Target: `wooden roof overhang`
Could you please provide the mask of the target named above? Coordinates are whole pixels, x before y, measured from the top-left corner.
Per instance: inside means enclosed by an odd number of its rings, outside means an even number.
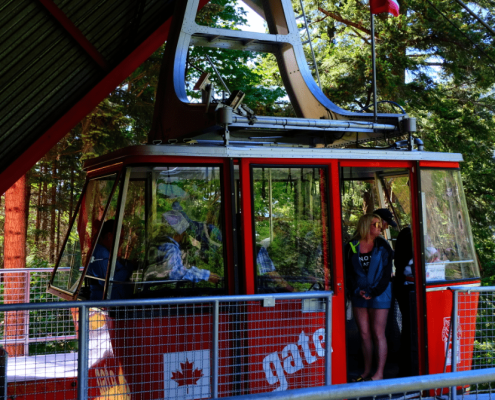
[[[4,192],[24,174],[102,100],[166,41],[176,0],[5,0],[0,6],[0,137],[0,195]],[[201,0],[200,8],[209,1]]]

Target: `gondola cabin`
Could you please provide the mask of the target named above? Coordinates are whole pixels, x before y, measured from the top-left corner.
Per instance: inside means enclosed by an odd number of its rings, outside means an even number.
[[[411,374],[432,374],[450,370],[450,355],[446,347],[452,304],[451,285],[480,285],[479,274],[459,171],[460,155],[433,153],[423,151],[349,150],[268,146],[143,145],[129,148],[86,163],[87,181],[58,267],[71,267],[70,281],[59,279],[56,270],[49,291],[67,299],[142,299],[332,291],[332,383],[345,383],[360,370],[359,338],[347,302],[343,246],[353,234],[359,215],[380,208],[388,208],[397,223],[397,229],[387,229],[383,234],[393,248],[399,232],[411,228],[412,260],[409,321],[404,320],[396,305],[391,311],[387,331],[389,351],[385,377],[398,377],[400,359],[407,358],[411,363]],[[120,365],[131,392],[145,392],[150,385],[163,391],[164,354],[202,350],[206,339],[194,329],[212,318],[208,310],[194,315],[184,311],[176,313],[142,313],[138,323],[128,311],[128,320],[121,315],[107,317],[116,365]],[[243,337],[246,341],[246,355],[268,355],[283,344],[297,342],[300,332],[286,331],[275,346],[257,341],[248,334],[263,329],[259,321],[250,323],[248,314],[257,310],[245,309]],[[263,383],[261,391],[323,385],[322,359],[317,361],[296,379],[287,378],[282,388],[279,380]],[[160,339],[171,332],[192,338],[185,347]],[[180,247],[181,269],[173,269],[163,261]],[[400,347],[400,328],[411,326],[410,344]],[[470,369],[471,358],[458,357],[459,366]],[[325,327],[321,312],[307,315]],[[239,361],[232,355],[229,365],[220,366],[231,369]],[[147,338],[140,348],[132,338]],[[473,316],[476,312],[477,298],[472,294]],[[94,265],[105,262],[104,274]],[[223,382],[226,395],[232,382]],[[472,338],[460,336],[458,340],[472,342]],[[248,362],[262,365],[263,358]]]

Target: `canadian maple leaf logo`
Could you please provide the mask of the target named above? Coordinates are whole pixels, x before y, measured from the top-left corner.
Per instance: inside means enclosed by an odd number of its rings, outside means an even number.
[[[197,368],[193,370],[194,362],[190,363],[186,357],[186,363],[180,363],[181,372],[180,370],[172,372],[172,379],[177,383],[179,387],[181,386],[196,385],[198,380],[203,376],[203,371]]]

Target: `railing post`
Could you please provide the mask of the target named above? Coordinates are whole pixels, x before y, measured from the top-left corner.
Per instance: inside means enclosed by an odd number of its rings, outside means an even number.
[[[7,398],[7,372],[8,354],[2,346],[0,346],[0,400],[6,400]]]
[[[213,339],[212,347],[213,357],[212,386],[212,398],[218,398],[218,387],[219,365],[219,301],[215,299],[213,306],[213,334],[212,341]]]
[[[29,335],[29,327],[30,313],[27,309],[24,313],[24,353],[26,356],[29,355],[29,344],[30,340]],[[25,275],[25,288],[24,303],[30,303],[30,293],[31,271],[27,271],[24,275]]]
[[[78,356],[78,400],[86,400],[88,397],[88,361],[89,357],[88,352],[89,330],[89,321],[88,314],[89,308],[85,305],[79,306],[79,325]]]
[[[451,368],[451,372],[457,372],[457,354],[458,348],[457,337],[458,325],[457,321],[458,307],[458,291],[454,289],[453,296],[452,327],[452,355]],[[451,399],[456,400],[456,385],[451,388],[452,393],[451,394]]]
[[[325,385],[331,385],[331,377],[332,373],[331,368],[332,346],[331,340],[332,336],[332,293],[329,293],[326,299],[326,303],[325,318],[326,316],[325,325]]]

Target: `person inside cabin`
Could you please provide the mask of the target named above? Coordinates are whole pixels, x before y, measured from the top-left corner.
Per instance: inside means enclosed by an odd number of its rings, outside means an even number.
[[[187,233],[195,240],[199,242],[200,246],[201,256],[206,259],[210,253],[218,251],[222,245],[222,231],[215,225],[210,223],[197,221],[192,220],[183,209],[179,201],[175,201],[172,205],[172,209],[180,213],[184,217],[188,224]]]
[[[268,287],[271,286],[267,283],[274,283],[276,286],[273,291],[279,292],[282,291],[293,292],[294,288],[276,271],[276,268],[268,253],[267,249],[262,245],[258,245],[260,246],[256,246],[258,251],[257,252],[256,262],[258,270],[258,273],[261,278],[260,292],[265,292],[269,291]]]
[[[411,227],[407,226],[401,230],[397,238],[394,256],[395,274],[393,288],[394,295],[398,302],[402,318],[402,325],[400,345],[399,370],[399,377],[411,376],[413,374],[412,367],[412,344],[411,340],[412,322],[411,318],[414,317],[411,308],[411,295],[415,290],[415,268],[413,254],[413,244]]]
[[[113,243],[115,224],[115,219],[105,221],[102,227],[98,242],[95,247],[91,261],[88,267],[86,276],[89,280],[90,294],[90,300],[102,300],[109,261],[111,247]],[[113,280],[120,282],[128,282],[136,266],[130,261],[117,258]],[[129,298],[132,294],[133,287],[129,284],[115,284],[112,286],[111,299],[122,299]],[[90,277],[101,278],[99,279],[94,279]]]
[[[260,241],[255,247],[256,253],[256,262],[259,286],[258,289],[260,293],[281,292],[291,292],[295,291],[294,287],[286,281],[277,269],[275,263],[280,267],[280,264],[276,263],[293,257],[289,253],[296,251],[288,233],[291,231],[292,227],[284,221],[280,220],[274,224],[274,236],[271,238],[266,238]],[[276,260],[274,264],[272,257]]]
[[[387,356],[387,341],[385,335],[386,324],[392,298],[391,277],[392,269],[393,251],[387,241],[380,235],[383,227],[381,217],[374,214],[365,214],[358,220],[357,232],[345,248],[345,263],[348,286],[353,307],[353,311],[361,338],[364,361],[364,372],[352,381],[357,382],[368,380],[382,380]],[[376,373],[372,374],[373,340],[378,354],[378,360]]]
[[[184,245],[185,240],[188,235],[187,231],[190,225],[184,216],[178,210],[172,210],[162,214],[162,221],[166,226],[171,228],[172,233],[162,238],[164,240],[157,248],[156,262],[149,267],[145,272],[144,277],[144,281],[160,280],[164,279],[189,281],[194,283],[202,281],[217,283],[221,280],[220,276],[206,269],[201,269],[194,266],[189,266],[188,259],[188,255]]]
[[[373,214],[377,215],[381,218],[382,222],[382,231],[386,230],[389,226],[392,226],[393,228],[397,228],[397,224],[394,220],[393,214],[387,209],[385,208],[381,208],[373,211]]]

